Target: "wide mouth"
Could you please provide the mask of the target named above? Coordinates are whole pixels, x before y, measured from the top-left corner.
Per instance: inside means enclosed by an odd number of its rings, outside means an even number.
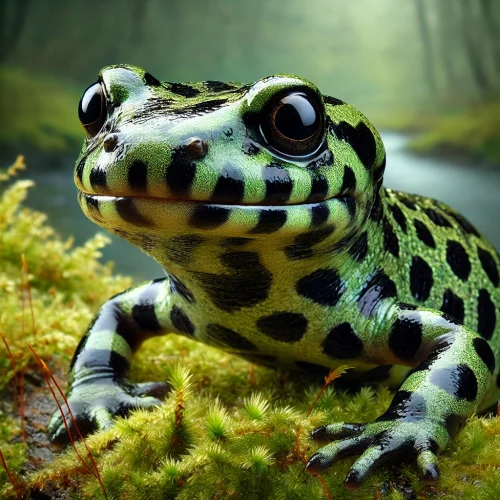
[[[356,210],[356,203],[352,196],[335,196],[325,200],[282,205],[214,203],[210,201],[204,201],[162,198],[143,196],[111,196],[95,194],[89,194],[79,189],[78,198],[82,209],[91,220],[113,232],[140,232],[149,227],[151,231],[168,232],[185,232],[189,227],[193,230],[212,231],[228,236],[247,234],[252,237],[278,232],[282,234],[294,234],[316,230],[322,227],[334,224],[336,228],[349,225]]]

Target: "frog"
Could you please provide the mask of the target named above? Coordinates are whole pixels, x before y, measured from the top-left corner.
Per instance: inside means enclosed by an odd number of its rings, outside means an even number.
[[[86,135],[74,174],[79,204],[88,219],[139,247],[162,266],[166,275],[113,296],[101,308],[76,349],[70,368],[66,405],[62,408],[69,428],[56,411],[48,426],[53,441],[66,443],[74,429],[69,410],[83,435],[112,426],[115,418],[138,408],[152,409],[160,405],[169,388],[163,381],[133,383],[126,378],[135,352],[147,338],[174,333],[220,349],[255,363],[304,374],[351,366],[348,376],[364,382],[389,384],[397,388],[388,409],[371,422],[333,422],[314,429],[309,436],[320,446],[305,465],[306,472],[317,475],[345,457],[357,456],[343,484],[349,490],[360,488],[372,471],[389,461],[414,460],[425,483],[435,483],[440,477],[438,457],[474,413],[488,411],[498,400],[500,381],[500,259],[492,245],[464,216],[440,201],[383,187],[386,154],[381,136],[361,111],[339,99],[322,94],[312,82],[294,75],[278,74],[247,84],[217,81],[186,83],[161,82],[145,70],[129,65],[105,66],[80,99],[78,114]]]

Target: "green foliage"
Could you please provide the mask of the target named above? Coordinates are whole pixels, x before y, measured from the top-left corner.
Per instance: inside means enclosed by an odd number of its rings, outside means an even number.
[[[408,149],[419,154],[433,154],[449,156],[459,161],[475,162],[492,166],[500,166],[500,101],[495,100],[483,103],[478,103],[468,108],[458,107],[440,114],[424,113],[420,114],[416,111],[406,111],[387,116],[375,115],[375,123],[382,128],[401,131],[413,134],[413,138],[409,142]]]
[[[465,158],[491,165],[500,165],[500,101],[480,104],[464,110],[435,117],[428,128],[424,133],[414,138],[409,145],[409,149],[421,153],[428,153],[433,152],[444,153],[459,158]]]
[[[29,144],[41,150],[49,152],[63,152],[80,143],[83,135],[77,116],[76,107],[82,90],[56,78],[32,73],[24,69],[13,67],[0,66],[0,115],[8,118],[8,126],[0,126],[0,144],[12,146]]]
[[[327,494],[319,479],[304,472],[304,462],[320,446],[308,439],[309,430],[317,426],[338,420],[365,421],[375,418],[385,410],[393,393],[385,387],[364,389],[355,395],[350,395],[331,386],[326,389],[308,418],[308,412],[321,388],[321,381],[300,375],[287,374],[256,366],[228,354],[181,337],[168,336],[148,340],[140,349],[133,364],[131,378],[136,381],[167,381],[172,388],[164,403],[152,411],[136,411],[127,418],[117,418],[113,428],[89,436],[86,441],[96,461],[109,498],[248,499],[327,499]],[[99,264],[99,251],[106,241],[100,235],[81,247],[72,249],[71,242],[62,241],[47,224],[43,215],[21,207],[31,183],[23,181],[12,184],[0,196],[0,291],[3,303],[0,313],[0,331],[7,340],[14,355],[17,369],[24,368],[27,390],[37,373],[37,367],[26,346],[27,339],[62,382],[59,366],[67,366],[81,334],[97,309],[107,298],[128,286],[129,279],[111,276],[112,266]],[[411,490],[419,498],[497,498],[500,492],[500,419],[474,418],[440,458],[442,477],[438,487],[425,487],[420,480],[413,464],[388,466],[376,472],[358,492],[346,492],[341,484],[354,458],[341,461],[322,476],[334,498],[364,499],[379,498],[407,498]],[[45,435],[44,420],[37,435],[24,443],[21,438],[20,418],[13,404],[13,374],[4,346],[0,343],[0,446],[12,471],[25,470],[25,491],[35,497],[40,490],[50,497],[60,494],[73,498],[104,498],[99,482],[80,462],[71,447],[61,452],[53,459],[31,460],[34,443]],[[27,298],[27,286],[20,273],[20,257],[23,252],[28,260],[35,326],[32,330],[27,299],[23,317],[22,297]],[[14,491],[0,467],[0,498],[15,498]],[[27,391],[27,418],[31,417],[37,395]],[[77,448],[86,456],[81,442]]]

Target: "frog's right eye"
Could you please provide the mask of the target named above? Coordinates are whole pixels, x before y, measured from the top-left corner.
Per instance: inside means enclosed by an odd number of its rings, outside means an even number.
[[[106,107],[106,99],[101,84],[97,82],[88,87],[84,93],[79,103],[78,113],[80,121],[85,129],[88,136],[91,138],[96,136],[102,127],[106,119],[107,112]]]

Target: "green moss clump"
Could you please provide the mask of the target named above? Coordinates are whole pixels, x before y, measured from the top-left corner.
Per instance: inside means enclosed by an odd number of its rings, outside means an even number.
[[[163,405],[151,411],[135,411],[127,418],[118,418],[113,428],[88,436],[86,442],[96,461],[108,498],[249,499],[327,499],[328,495],[319,479],[304,472],[304,462],[320,446],[307,438],[311,428],[333,421],[370,421],[386,410],[393,394],[387,387],[365,388],[353,396],[328,386],[308,418],[307,414],[321,387],[321,381],[255,366],[241,359],[184,338],[172,335],[148,340],[137,353],[130,376],[135,381],[168,381],[172,388]],[[54,457],[34,458],[34,448],[45,437],[48,417],[55,408],[44,385],[32,391],[39,370],[26,345],[28,340],[62,383],[72,354],[78,341],[98,307],[109,297],[130,285],[130,279],[112,276],[112,266],[99,263],[99,250],[106,241],[103,236],[97,236],[82,247],[73,248],[70,241],[64,241],[46,224],[45,215],[21,207],[31,182],[19,181],[6,189],[0,197],[0,291],[2,298],[0,329],[14,354],[17,370],[24,368],[26,391],[26,420],[31,426],[43,392],[48,408],[35,431],[22,440],[18,408],[13,403],[14,375],[4,347],[0,343],[0,447],[12,471],[24,474],[19,483],[27,495],[42,492],[51,497],[104,498],[100,483],[79,460],[71,448],[55,453]],[[414,464],[402,465],[398,463],[378,470],[358,492],[346,492],[341,483],[355,458],[343,460],[323,474],[323,479],[334,498],[364,499],[373,498],[402,499],[414,495],[418,498],[497,498],[500,493],[500,419],[473,419],[439,460],[443,478],[436,487],[424,486],[419,478]],[[27,298],[27,288],[20,272],[22,253],[28,261],[35,325],[33,329],[27,301],[23,315],[23,296]],[[15,498],[15,492],[0,467],[0,498]],[[81,442],[78,447],[82,457],[87,456]]]

